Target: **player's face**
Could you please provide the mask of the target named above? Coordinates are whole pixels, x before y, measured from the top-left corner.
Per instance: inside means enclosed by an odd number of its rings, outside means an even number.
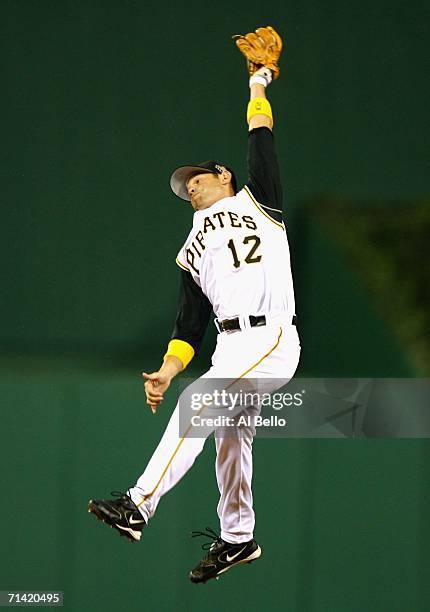
[[[187,183],[187,188],[190,198],[192,207],[196,210],[201,210],[209,207],[224,196],[223,186],[219,179],[219,175],[208,173],[202,173],[192,176]]]

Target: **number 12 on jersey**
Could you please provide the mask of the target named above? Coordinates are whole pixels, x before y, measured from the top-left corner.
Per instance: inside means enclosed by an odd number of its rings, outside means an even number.
[[[244,262],[248,264],[254,263],[258,263],[261,259],[261,255],[255,255],[255,253],[261,243],[260,238],[256,235],[252,235],[244,238],[243,244],[247,245],[247,244],[251,243],[251,247],[246,256]],[[230,239],[227,245],[231,251],[233,259],[233,264],[235,268],[240,268],[241,262],[238,256],[237,250],[233,239]]]

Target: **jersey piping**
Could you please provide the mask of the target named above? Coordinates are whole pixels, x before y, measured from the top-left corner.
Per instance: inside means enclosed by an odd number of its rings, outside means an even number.
[[[265,211],[260,204],[256,201],[249,188],[245,184],[244,188],[246,192],[249,196],[254,204],[262,214],[266,217],[273,223],[280,228],[284,230],[285,230],[285,228],[284,223],[281,223],[275,220],[267,213]]]
[[[175,260],[178,266],[188,272],[189,272],[189,268],[184,265],[177,257],[176,260]]]

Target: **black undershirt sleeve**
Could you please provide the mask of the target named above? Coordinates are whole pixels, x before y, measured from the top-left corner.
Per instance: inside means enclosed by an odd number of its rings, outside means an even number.
[[[272,131],[266,127],[260,127],[250,131],[248,137],[248,170],[249,178],[247,186],[256,200],[266,211],[271,217],[277,221],[282,221],[282,191],[279,168],[274,143],[274,137]]]
[[[204,293],[194,280],[190,272],[181,269],[180,285],[178,305],[178,312],[174,328],[171,339],[177,339],[185,341],[193,347],[196,355],[198,354],[212,311],[212,306]]]

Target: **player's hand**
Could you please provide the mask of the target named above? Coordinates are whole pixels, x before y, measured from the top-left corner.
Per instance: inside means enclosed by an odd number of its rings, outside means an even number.
[[[142,375],[145,380],[144,386],[147,399],[147,403],[150,407],[154,415],[158,407],[164,398],[164,394],[170,385],[172,377],[165,373],[158,371],[150,374],[143,372]]]

